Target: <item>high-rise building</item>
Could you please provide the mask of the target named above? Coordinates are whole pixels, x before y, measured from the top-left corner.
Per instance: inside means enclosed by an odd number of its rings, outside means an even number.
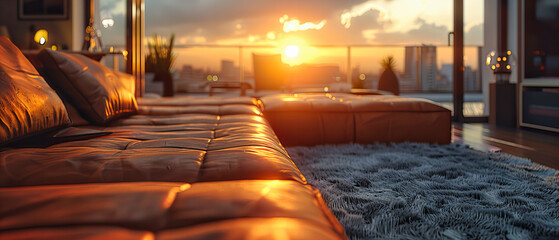
[[[213,75],[213,73],[209,73],[201,69],[194,68],[192,65],[183,65],[179,71],[179,76],[174,79],[175,86],[176,92],[193,92],[200,91],[200,87],[207,81],[208,74]]]
[[[478,72],[477,70],[473,70],[471,66],[464,66],[464,75],[463,79],[464,83],[464,90],[473,92],[477,91],[481,91],[481,84]],[[453,82],[453,64],[443,64],[439,74],[438,90],[450,90]]]
[[[437,65],[436,46],[424,45],[422,46],[406,46],[405,51],[405,60],[403,84],[403,90],[417,90],[428,91],[437,90]]]
[[[453,76],[453,64],[442,64],[441,69],[439,73],[439,80],[438,89],[441,90],[445,90],[450,91],[452,90]]]
[[[224,80],[234,81],[234,80],[238,81],[240,79],[239,74],[240,76],[240,68],[234,65],[234,62],[229,60],[221,60],[221,69],[220,78]]]
[[[464,90],[467,91],[481,91],[481,84],[478,77],[477,71],[472,69],[470,66],[466,66],[464,72]]]

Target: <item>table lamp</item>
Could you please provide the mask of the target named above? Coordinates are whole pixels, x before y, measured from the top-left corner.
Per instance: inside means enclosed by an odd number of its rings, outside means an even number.
[[[48,39],[48,31],[44,29],[40,29],[36,31],[34,37],[34,41],[38,44],[42,46],[43,46],[47,43]]]

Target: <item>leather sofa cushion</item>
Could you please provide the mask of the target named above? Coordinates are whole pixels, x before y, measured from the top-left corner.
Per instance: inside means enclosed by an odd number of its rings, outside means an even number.
[[[69,126],[70,122],[67,112],[61,100],[54,90],[49,87],[49,86],[23,54],[5,37],[0,37],[0,71],[0,125],[0,145],[35,134]]]
[[[136,183],[86,184],[44,186],[40,187],[0,188],[0,215],[2,219],[0,223],[0,230],[15,229],[25,227],[37,227],[91,224],[121,225],[126,227],[156,229],[164,227],[169,209],[175,200],[177,193],[189,188],[190,184],[176,183],[163,183],[140,182]]]
[[[134,93],[135,89],[135,79],[130,75],[111,70],[97,62],[79,54],[73,54],[54,51],[44,49],[39,52],[39,58],[42,62],[44,66],[44,72],[47,81],[60,93],[78,109],[87,120],[95,124],[104,125],[111,121],[120,117],[130,115],[137,112],[137,105]]]
[[[341,233],[337,233],[333,231],[325,229],[321,226],[301,219],[285,218],[239,218],[239,219],[215,222],[200,225],[193,227],[174,229],[159,232],[156,236],[156,240],[181,240],[185,239],[208,240],[221,240],[240,239],[251,240],[274,239],[305,240],[313,239],[328,240],[336,240],[348,239]]]
[[[221,97],[217,96],[207,97],[188,97],[185,96],[181,97],[174,97],[152,98],[138,98],[138,104],[144,106],[173,106],[177,107],[196,106],[202,105],[211,106],[238,105],[257,105],[258,101],[254,98],[248,97]]]
[[[222,115],[230,115],[245,114],[262,115],[260,103],[255,98],[247,97],[214,97],[194,97],[152,98],[139,98],[138,101],[139,109],[138,113],[142,115],[166,115],[189,114],[199,113],[203,114]]]
[[[145,115],[172,115],[192,113],[208,114],[217,115],[226,115],[247,114],[262,115],[260,108],[253,105],[231,104],[229,105],[220,106],[218,105],[194,105],[181,107],[165,106],[146,106],[140,105],[138,113]]]
[[[261,239],[274,239],[274,236],[289,236],[289,239],[344,239],[343,229],[330,212],[322,200],[318,191],[309,186],[292,181],[270,180],[250,180],[200,183],[190,184],[163,182],[147,182],[50,186],[10,188],[0,189],[0,238],[22,236],[35,232],[44,232],[48,229],[52,229],[51,234],[64,234],[64,232],[56,232],[55,229],[73,226],[74,232],[78,237],[91,232],[85,231],[86,227],[97,228],[106,234],[119,233],[124,237],[134,236],[151,232],[156,234],[156,239],[250,239],[254,237]],[[137,232],[123,231],[123,228],[133,229]],[[112,229],[99,229],[99,227],[112,227]],[[10,234],[10,230],[20,230],[14,232]]]
[[[261,98],[266,113],[271,112],[346,112],[350,113],[361,112],[448,112],[448,109],[438,105],[427,99],[415,98],[408,98],[391,95],[357,95],[340,93],[330,94],[318,93],[316,94],[280,94],[272,95]]]
[[[134,230],[120,227],[106,226],[71,226],[67,227],[41,228],[24,229],[9,231],[0,233],[0,239],[5,240],[34,240],[38,239],[45,240],[58,240],[63,239],[82,240],[105,239],[134,240],[146,240],[155,239],[153,233],[148,231]]]
[[[239,115],[221,116],[197,114],[157,116],[136,115],[113,122],[110,127],[95,127],[104,132],[113,132],[109,135],[85,140],[61,143],[45,148],[17,148],[0,151],[0,173],[0,186],[29,186],[33,185],[144,181],[201,182],[252,179],[283,179],[305,182],[304,178],[291,159],[263,117],[251,115]]]

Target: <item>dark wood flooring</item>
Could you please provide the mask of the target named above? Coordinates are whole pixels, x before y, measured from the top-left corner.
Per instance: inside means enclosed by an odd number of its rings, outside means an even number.
[[[533,129],[521,128],[522,129],[499,127],[485,123],[467,123],[463,124],[453,123],[453,134],[452,138],[453,142],[463,143],[468,145],[475,149],[483,151],[503,152],[511,155],[529,159],[536,163],[559,170],[559,133],[542,131]]]

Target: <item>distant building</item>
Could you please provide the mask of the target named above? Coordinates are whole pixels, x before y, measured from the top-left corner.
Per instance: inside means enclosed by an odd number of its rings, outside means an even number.
[[[201,87],[207,82],[207,76],[212,74],[207,72],[202,69],[198,69],[194,68],[190,65],[183,65],[179,71],[178,78],[175,78],[174,82],[175,84],[175,91],[180,92],[196,92],[200,91]]]
[[[406,46],[405,51],[405,56],[404,75],[401,82],[402,90],[415,90],[430,91],[437,90],[437,56],[436,47],[434,46],[422,45],[424,46]]]
[[[481,85],[480,80],[478,76],[477,71],[472,70],[471,66],[466,66],[464,72],[464,90],[467,91],[481,91]]]
[[[470,66],[466,66],[464,70],[464,90],[467,91],[473,92],[477,91],[481,91],[481,83],[478,71],[473,70]],[[439,90],[451,90],[452,85],[453,81],[453,64],[443,64],[440,71],[438,87]]]
[[[227,81],[239,81],[240,79],[240,68],[234,65],[234,62],[230,60],[221,60],[221,72],[219,78],[224,80]]]
[[[448,90],[448,91],[452,90],[453,76],[453,64],[443,64],[440,71],[439,76],[439,80],[438,89],[443,90]]]

